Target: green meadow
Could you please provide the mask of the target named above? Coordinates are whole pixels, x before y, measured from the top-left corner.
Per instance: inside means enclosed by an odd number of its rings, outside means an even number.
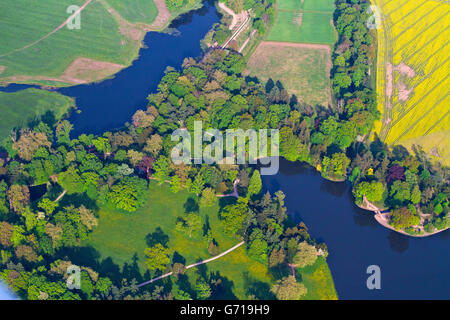
[[[53,85],[67,85],[62,79],[58,84],[58,80],[75,59],[80,57],[123,65],[129,65],[137,54],[139,47],[139,41],[134,40],[121,33],[119,24],[100,1],[94,1],[90,2],[81,13],[81,29],[70,30],[66,25],[51,35],[48,35],[64,22],[71,15],[65,11],[71,5],[82,6],[85,0],[50,0],[35,2],[28,0],[16,0],[3,3],[0,15],[0,37],[2,41],[0,48],[0,65],[3,70],[0,74],[0,83],[16,82],[46,84],[45,79]]]
[[[272,41],[323,44],[332,45],[336,39],[335,31],[332,23],[334,7],[334,2],[331,0],[304,0],[304,2],[291,0],[280,0],[277,5],[277,14],[274,26],[272,28],[267,40]]]
[[[56,119],[60,119],[70,108],[75,106],[75,102],[72,98],[62,95],[56,92],[52,92],[44,90],[34,89],[33,88],[14,93],[0,92],[0,109],[1,113],[0,122],[0,139],[5,138],[11,131],[14,128],[26,126],[28,121],[34,118],[42,115],[49,111],[53,113]]]
[[[101,264],[108,260],[111,269],[124,271],[124,266],[137,265],[142,281],[153,277],[146,271],[144,249],[156,243],[163,243],[174,251],[173,260],[188,265],[211,257],[207,250],[207,244],[202,235],[202,230],[197,234],[193,234],[191,238],[175,229],[177,218],[185,215],[186,211],[196,207],[197,197],[185,191],[173,193],[167,185],[159,185],[153,180],[150,185],[147,204],[133,213],[123,213],[111,208],[102,208],[99,212],[99,224],[89,239],[82,244],[85,247],[91,247],[96,251],[96,255]],[[227,255],[205,265],[190,269],[185,273],[188,278],[195,278],[195,273],[202,272],[217,274],[225,278],[224,285],[226,289],[218,296],[222,298],[231,298],[248,299],[250,295],[262,299],[270,299],[274,298],[269,290],[275,279],[269,272],[267,266],[249,258],[244,245]],[[242,241],[237,238],[228,236],[223,233],[219,215],[219,206],[207,209],[199,209],[203,224],[210,226],[212,234],[218,245],[220,253]],[[335,292],[327,265],[324,259],[325,276],[317,276],[315,267],[302,273],[312,298],[321,296],[326,297],[335,297]],[[224,201],[233,202],[233,198],[223,198]],[[321,287],[325,282],[328,287]]]
[[[142,23],[149,24],[153,22],[158,14],[158,11],[155,4],[153,0],[106,0],[109,5],[120,14],[123,18],[132,23]]]

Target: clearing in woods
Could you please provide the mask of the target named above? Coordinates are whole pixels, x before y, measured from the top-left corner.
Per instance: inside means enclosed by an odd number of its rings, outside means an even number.
[[[96,259],[89,262],[110,268],[112,279],[118,276],[121,281],[121,274],[132,274],[140,282],[153,278],[155,274],[149,274],[144,262],[145,258],[144,253],[145,248],[161,243],[174,250],[173,261],[182,261],[187,265],[212,257],[207,251],[208,243],[203,236],[205,229],[196,232],[190,237],[176,230],[175,226],[178,218],[193,210],[199,213],[202,218],[202,223],[209,226],[221,252],[232,247],[242,240],[225,234],[219,216],[219,206],[203,209],[198,209],[198,198],[184,190],[174,194],[166,184],[160,185],[153,181],[150,184],[149,198],[146,205],[132,214],[120,212],[115,209],[104,207],[99,210],[99,224],[92,234],[91,238],[83,242],[82,246],[86,251],[91,253],[78,257],[82,259]],[[219,295],[221,299],[247,299],[252,295],[260,299],[274,299],[269,290],[275,280],[268,271],[267,266],[249,257],[244,245],[224,256],[201,267],[204,272],[218,274],[227,279]],[[333,299],[337,298],[330,271],[324,259],[320,256],[314,266],[298,270],[304,280],[308,290],[308,295],[304,299],[311,299],[320,298]],[[198,268],[192,268],[187,271],[190,281],[194,281]],[[233,196],[224,201],[235,201]],[[65,197],[60,201],[66,201]]]
[[[383,120],[377,123],[377,130],[381,139],[390,145],[401,144],[409,148],[413,145],[421,145],[424,150],[437,159],[448,165],[450,144],[449,130],[450,126],[449,108],[450,102],[449,90],[450,82],[449,76],[450,64],[449,52],[450,44],[450,5],[444,1],[418,0],[399,1],[383,0],[372,0],[373,4],[379,7],[381,15],[381,25],[378,30],[377,92],[379,97],[379,109],[383,116]]]
[[[262,42],[249,60],[247,74],[258,77],[262,81],[266,82],[270,78],[274,81],[279,80],[290,94],[295,94],[298,100],[312,106],[318,106],[328,107],[331,103],[330,82],[329,77],[331,65],[330,64],[330,47],[326,45],[274,42]]]

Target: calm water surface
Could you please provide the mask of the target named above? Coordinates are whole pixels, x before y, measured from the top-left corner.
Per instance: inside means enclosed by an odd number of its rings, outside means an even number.
[[[328,246],[330,252],[328,261],[340,299],[450,299],[450,230],[425,238],[413,238],[396,233],[379,225],[373,217],[373,213],[354,206],[349,183],[337,183],[326,181],[314,170],[300,164],[281,160],[279,173],[274,176],[262,176],[264,189],[274,192],[280,189],[285,192],[288,212],[295,222],[304,221],[313,237],[325,242]],[[368,290],[366,286],[367,275],[366,270],[369,265],[378,265],[381,269],[381,290]]]

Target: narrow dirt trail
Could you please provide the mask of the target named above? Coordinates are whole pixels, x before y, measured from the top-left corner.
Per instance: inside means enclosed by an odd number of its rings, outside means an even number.
[[[241,246],[246,242],[243,241],[229,249],[216,256],[193,264],[186,266],[186,270],[197,266],[211,262],[220,258],[224,256],[233,251]],[[167,277],[173,275],[173,272],[168,272],[170,273],[167,273],[147,281],[137,285],[137,287],[141,287]]]
[[[87,0],[80,8],[67,19],[60,25],[55,29],[43,37],[39,39],[34,42],[23,47],[9,52],[2,55],[0,55],[0,58],[7,56],[14,53],[22,51],[31,47],[46,39],[61,29],[65,26],[73,19],[84,10],[89,3],[93,1],[91,0]]]

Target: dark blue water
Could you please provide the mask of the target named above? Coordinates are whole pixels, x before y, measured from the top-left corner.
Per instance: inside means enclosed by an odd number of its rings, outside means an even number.
[[[161,79],[167,66],[179,69],[185,57],[199,57],[202,53],[200,43],[213,24],[220,21],[220,17],[213,3],[205,2],[202,8],[183,15],[173,21],[169,28],[178,30],[172,34],[153,32],[147,33],[144,41],[145,47],[140,50],[139,58],[129,67],[116,74],[114,78],[97,83],[58,89],[60,93],[76,98],[76,104],[81,113],[73,113],[68,120],[75,126],[70,136],[76,137],[82,133],[88,133],[100,134],[106,131],[122,127],[138,109],[146,109],[148,94],[157,92],[157,86]],[[7,92],[14,92],[35,86],[13,84],[0,90]]]
[[[338,294],[340,299],[450,299],[450,230],[427,238],[415,238],[402,235],[387,229],[377,223],[371,212],[363,210],[354,205],[349,184],[329,182],[323,179],[315,171],[297,163],[291,163],[285,160],[280,160],[280,173],[274,176],[263,176],[263,187],[272,193],[280,189],[285,192],[288,213],[296,223],[304,221],[309,229],[311,236],[325,242],[328,246],[329,252],[328,260]],[[366,270],[369,265],[378,265],[381,269],[381,290],[368,290],[366,284],[368,276]]]

